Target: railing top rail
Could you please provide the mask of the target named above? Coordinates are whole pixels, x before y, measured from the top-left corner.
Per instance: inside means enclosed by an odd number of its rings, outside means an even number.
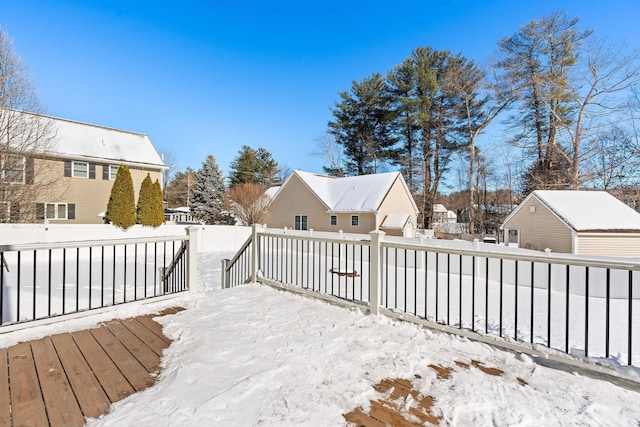
[[[345,233],[343,237],[331,237],[327,234],[334,236],[338,233],[318,232],[313,232],[313,235],[308,231],[289,230],[284,234],[282,230],[276,229],[269,230],[263,230],[258,232],[258,236],[272,236],[290,239],[297,239],[317,241],[331,243],[352,244],[366,246],[370,246],[370,239],[368,235],[363,235],[347,234]]]
[[[640,262],[636,259],[628,259],[620,258],[616,259],[593,256],[589,256],[554,253],[519,253],[503,249],[496,245],[496,249],[480,249],[442,246],[427,240],[419,242],[403,242],[396,240],[385,240],[380,243],[384,247],[423,251],[432,251],[447,254],[479,257],[484,258],[501,258],[507,260],[515,260],[528,262],[567,265],[583,267],[604,268],[640,271]],[[342,237],[335,237],[336,233],[316,232],[289,230],[285,232],[280,229],[264,229],[259,231],[258,235],[334,243],[351,244],[370,246],[370,235],[360,235],[346,234]],[[474,242],[463,242],[471,246]],[[481,243],[484,247],[488,245]]]
[[[474,256],[484,258],[499,258],[507,260],[513,260],[538,263],[545,263],[600,268],[607,268],[640,271],[640,264],[637,260],[631,259],[605,259],[593,256],[572,256],[564,254],[553,253],[545,254],[522,254],[508,251],[472,249],[445,247],[428,243],[428,242],[416,244],[382,241],[381,246],[386,247],[413,250],[433,251],[435,252],[455,255]]]
[[[230,268],[244,252],[247,248],[252,242],[252,236],[249,236],[242,246],[240,248],[236,253],[235,255],[227,265]]]
[[[172,236],[146,237],[137,238],[82,241],[56,242],[18,244],[0,245],[0,252],[22,251],[29,250],[42,250],[53,249],[72,248],[121,245],[177,241],[185,241],[189,240],[189,235],[176,235]]]

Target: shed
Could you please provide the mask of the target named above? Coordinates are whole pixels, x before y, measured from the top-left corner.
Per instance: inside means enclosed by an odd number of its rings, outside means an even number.
[[[589,255],[640,257],[640,214],[610,194],[604,191],[535,190],[502,222],[501,228],[504,232],[505,243],[509,243],[510,231],[516,230],[519,247],[543,251],[548,248],[555,252]]]

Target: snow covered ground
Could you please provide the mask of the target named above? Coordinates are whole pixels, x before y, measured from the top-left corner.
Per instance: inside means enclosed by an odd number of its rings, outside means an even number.
[[[433,332],[415,325],[340,307],[259,285],[246,285],[220,291],[220,260],[232,256],[227,252],[207,252],[199,254],[199,270],[202,292],[175,300],[142,306],[118,307],[113,316],[131,316],[179,303],[189,309],[174,315],[157,318],[174,342],[165,352],[162,371],[155,386],[114,404],[109,414],[89,422],[89,426],[196,426],[340,426],[346,424],[343,415],[359,406],[365,409],[381,395],[371,387],[386,378],[407,378],[421,394],[434,397],[433,415],[442,417],[441,425],[467,426],[502,425],[592,425],[603,426],[640,425],[640,387],[629,383],[618,385],[589,375],[548,368],[523,355],[504,351],[459,337]],[[14,342],[64,330],[86,328],[108,315],[99,315],[45,327],[31,328],[0,336],[0,345],[7,346]],[[504,370],[503,376],[493,376],[483,372],[474,362]],[[448,378],[439,378],[430,365],[453,369]]]

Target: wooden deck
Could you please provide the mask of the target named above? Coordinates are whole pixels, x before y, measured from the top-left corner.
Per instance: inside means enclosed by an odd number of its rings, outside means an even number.
[[[107,413],[111,404],[154,384],[155,378],[159,371],[162,352],[172,342],[163,334],[161,325],[153,321],[153,317],[179,312],[182,308],[172,308],[156,314],[121,320],[114,320],[94,329],[54,335],[34,341],[22,343],[0,350],[0,426],[83,426],[86,418],[95,418]]]

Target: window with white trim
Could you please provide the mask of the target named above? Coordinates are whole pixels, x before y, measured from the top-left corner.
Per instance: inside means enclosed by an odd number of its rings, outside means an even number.
[[[23,156],[8,154],[10,155],[3,156],[0,160],[0,178],[5,181],[12,184],[25,184],[25,168],[26,160]]]
[[[351,218],[351,225],[355,227],[357,227],[359,224],[359,219],[358,215],[352,215]]]
[[[295,215],[294,229],[297,230],[307,230],[308,228],[308,222],[307,215]]]
[[[120,166],[114,165],[109,165],[109,180],[115,180],[116,178],[119,167]]]
[[[331,215],[330,218],[330,225],[333,226],[337,226],[337,215]]]
[[[0,201],[0,223],[9,223],[10,221],[10,202],[2,201]]]
[[[72,177],[88,178],[89,176],[89,164],[86,162],[81,162],[73,161],[72,164]]]
[[[44,211],[45,215],[45,219],[54,220],[64,220],[68,219],[67,203],[46,203]]]

